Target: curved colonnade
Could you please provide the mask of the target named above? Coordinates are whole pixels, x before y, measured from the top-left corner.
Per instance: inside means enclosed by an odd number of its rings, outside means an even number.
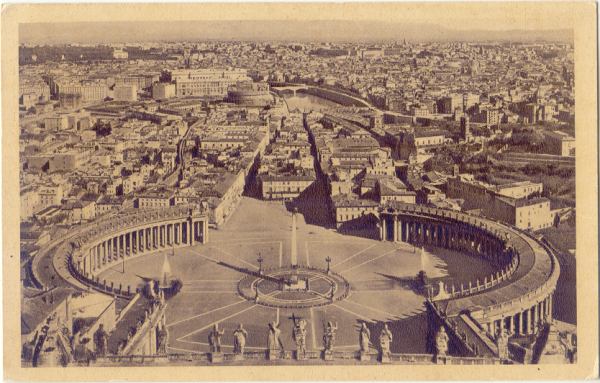
[[[432,291],[430,302],[444,318],[457,318],[468,314],[482,332],[493,340],[498,331],[505,329],[512,335],[528,335],[536,332],[539,326],[552,320],[552,298],[560,271],[557,260],[550,250],[530,234],[492,220],[463,213],[417,205],[391,202],[379,210],[380,240],[406,242],[416,245],[428,245],[446,248],[483,257],[499,270],[482,281],[447,288],[442,283],[437,291]],[[114,216],[110,216],[81,227],[61,238],[48,243],[34,260],[34,275],[42,285],[49,286],[42,271],[51,259],[58,274],[69,283],[98,290],[113,295],[130,296],[136,292],[125,286],[107,286],[105,281],[100,281],[97,276],[108,268],[130,259],[156,251],[208,242],[208,213],[184,205],[154,210],[131,209]]]
[[[417,245],[428,245],[445,248],[483,257],[497,267],[497,272],[481,281],[458,287],[454,285],[448,290],[442,283],[430,300],[445,317],[456,317],[467,312],[493,340],[499,330],[505,330],[512,335],[526,335],[535,333],[539,327],[552,320],[552,298],[560,272],[560,268],[556,258],[547,247],[527,233],[492,220],[459,212],[410,204],[391,202],[379,211],[380,240],[406,242]]]
[[[130,211],[104,220],[87,225],[74,236],[70,238],[71,250],[66,252],[60,252],[56,254],[59,258],[63,254],[68,271],[76,280],[89,287],[119,295],[130,296],[136,291],[130,287],[109,285],[99,279],[99,275],[105,270],[118,264],[143,255],[156,251],[208,242],[208,214],[199,210],[195,207],[183,205],[159,209]]]

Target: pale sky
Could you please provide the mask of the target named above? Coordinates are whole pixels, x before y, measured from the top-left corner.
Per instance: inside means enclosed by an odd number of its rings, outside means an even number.
[[[255,40],[315,40],[319,41],[408,39],[412,41],[469,40],[532,40],[539,38],[550,40],[572,41],[572,30],[575,17],[568,3],[552,2],[504,2],[470,3],[426,2],[422,3],[266,3],[219,4],[211,3],[197,4],[128,4],[123,6],[106,4],[68,5],[44,5],[31,21],[45,21],[52,20],[52,24],[20,24],[20,42],[25,43],[67,43],[218,39]]]
[[[97,43],[158,41],[175,40],[244,40],[259,41],[263,40],[304,41],[374,41],[382,40],[437,41],[482,41],[495,40],[518,41],[531,41],[538,40],[571,42],[574,34],[569,30],[532,31],[520,30],[499,31],[491,30],[453,30],[433,24],[410,24],[360,21],[317,21],[189,21],[167,22],[108,22],[33,24],[20,24],[20,42],[28,44]]]

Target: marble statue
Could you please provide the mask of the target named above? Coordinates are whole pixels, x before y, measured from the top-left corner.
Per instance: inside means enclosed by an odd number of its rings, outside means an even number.
[[[279,328],[279,324],[280,323],[276,322],[269,323],[268,346],[268,351],[278,351],[284,349],[280,338],[281,331]]]
[[[370,343],[370,332],[368,328],[367,327],[365,322],[362,322],[361,327],[359,334],[360,351],[363,352],[367,352],[369,351]]]
[[[163,326],[158,329],[157,336],[157,353],[160,355],[166,355],[167,353],[167,349],[168,331],[166,327],[167,326]]]
[[[218,328],[218,324],[214,324],[212,331],[209,334],[208,338],[209,342],[210,350],[213,353],[220,353],[221,351],[221,338],[224,334],[224,330],[219,330]]]
[[[233,334],[234,338],[234,350],[233,350],[235,354],[243,354],[244,352],[246,341],[247,335],[248,335],[246,330],[244,329],[242,324],[240,323],[238,327],[234,332]]]
[[[297,355],[305,356],[306,352],[306,334],[307,336],[306,322],[304,319],[300,319],[295,325],[293,331],[293,338],[296,343],[297,351]]]
[[[498,329],[496,336],[496,344],[498,348],[498,357],[501,359],[508,359],[508,334],[506,330],[507,329]]]
[[[392,333],[391,332],[388,327],[387,323],[386,323],[380,334],[379,339],[380,347],[381,351],[381,355],[389,357],[390,353],[390,345],[393,339]]]
[[[97,356],[102,356],[106,355],[107,350],[107,346],[108,334],[104,329],[104,325],[100,324],[93,336],[94,340],[95,352]]]
[[[436,354],[439,355],[443,356],[447,354],[448,352],[448,344],[449,338],[444,327],[445,326],[440,326],[440,327],[436,335],[435,341],[436,345]]]
[[[330,321],[328,321],[323,338],[325,351],[332,351],[335,343],[335,338],[338,327],[337,323],[335,323],[335,325]]]

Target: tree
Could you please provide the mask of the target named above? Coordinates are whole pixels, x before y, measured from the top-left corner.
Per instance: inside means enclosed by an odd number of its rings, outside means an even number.
[[[99,121],[93,126],[92,130],[96,131],[97,136],[100,137],[105,137],[111,134],[112,130],[111,124],[106,122],[100,121]]]

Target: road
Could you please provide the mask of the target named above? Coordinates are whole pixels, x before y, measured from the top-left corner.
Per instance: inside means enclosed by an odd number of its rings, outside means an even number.
[[[178,177],[181,171],[185,167],[184,160],[184,156],[185,142],[190,135],[192,130],[198,125],[206,123],[206,119],[200,119],[193,124],[188,126],[188,128],[183,136],[180,140],[177,146],[177,162],[175,167],[171,173],[164,177],[164,182],[171,186],[175,186],[178,181]]]

